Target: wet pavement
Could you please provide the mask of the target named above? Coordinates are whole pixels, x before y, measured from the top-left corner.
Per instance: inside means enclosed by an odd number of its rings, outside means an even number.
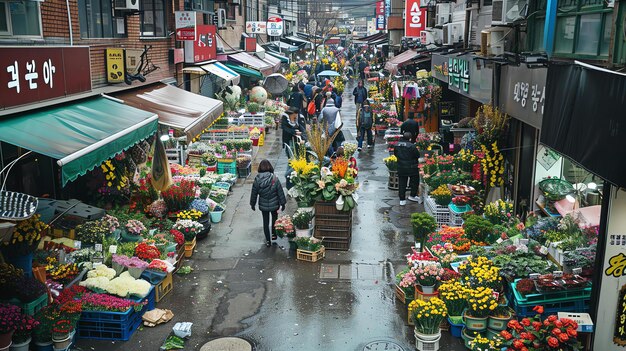
[[[187,342],[185,350],[198,350],[209,341],[222,337],[235,336],[248,340],[256,350],[335,350],[339,351],[370,350],[415,350],[412,327],[407,326],[407,310],[394,296],[393,283],[396,270],[404,269],[404,258],[413,243],[409,219],[411,212],[424,211],[421,205],[410,202],[400,207],[396,191],[387,190],[387,171],[381,159],[388,155],[383,138],[379,136],[373,149],[364,148],[357,156],[359,170],[359,202],[354,214],[353,237],[349,251],[327,251],[326,258],[316,263],[295,260],[295,252],[289,252],[287,239],[279,239],[278,244],[266,249],[261,226],[261,214],[250,209],[249,194],[256,171],[248,179],[239,181],[226,201],[227,208],[221,223],[213,225],[209,238],[199,241],[193,257],[184,262],[195,270],[187,276],[174,275],[174,290],[156,306],[171,309],[175,316],[169,323],[152,328],[142,327],[127,342],[115,341],[80,340],[76,345],[84,350],[157,350],[176,322],[183,321],[193,322],[192,335]],[[265,146],[260,148],[253,170],[264,157],[273,163],[283,185],[287,159],[281,148],[280,131],[272,130],[267,136]],[[352,85],[347,83],[342,110],[346,140],[355,141],[355,106],[351,97]],[[444,331],[439,350],[463,350],[462,342]],[[293,213],[298,206],[290,198],[286,212]]]

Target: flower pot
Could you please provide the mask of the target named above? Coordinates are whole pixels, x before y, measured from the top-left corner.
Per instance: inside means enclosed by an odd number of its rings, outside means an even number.
[[[296,251],[297,249],[297,243],[295,241],[291,240],[289,240],[289,250],[292,251]]]
[[[9,350],[9,349],[12,344],[11,340],[10,342],[9,340],[10,344],[4,347],[2,347],[1,346],[0,351],[4,351]]]
[[[448,316],[448,321],[450,325],[450,332],[453,336],[457,338],[461,338],[461,334],[464,327],[464,325],[462,322],[462,316]],[[460,321],[457,324],[456,321]]]
[[[436,289],[435,290],[435,285],[426,286],[422,285],[420,285],[422,293],[425,294],[434,294]]]
[[[194,249],[195,249],[196,245],[196,238],[195,238],[190,242],[185,242],[185,257],[188,258],[192,257]]]
[[[508,321],[512,318],[510,312],[508,317],[499,317],[489,316],[488,324],[488,328],[497,331],[501,331],[506,329]]]
[[[9,350],[14,351],[29,351],[29,346],[31,342],[32,338],[28,338],[27,340],[21,343],[12,343],[9,349]]]
[[[297,229],[297,228],[295,229],[296,233],[296,237],[310,237],[310,230],[309,228],[303,229]]]
[[[210,214],[211,222],[214,223],[219,223],[222,219],[222,215],[224,211],[223,210],[221,211],[211,211]]]
[[[63,336],[53,336],[53,346],[55,350],[63,350],[68,348],[72,342],[73,332],[67,334]]]
[[[11,345],[12,341],[13,331],[10,332],[2,334],[0,334],[0,349],[7,348]]]
[[[32,345],[34,351],[53,351],[53,343],[52,341],[44,342],[39,342],[35,341]]]
[[[420,351],[435,351],[439,350],[439,341],[441,337],[441,330],[436,334],[424,334],[420,333],[414,328],[414,333],[416,349]]]
[[[463,328],[461,335],[461,337],[464,341],[465,346],[469,349],[471,349],[469,342],[473,340],[477,337],[474,334],[466,328]]]
[[[481,332],[486,330],[488,325],[488,319],[487,317],[481,318],[474,317],[466,315],[468,314],[464,312],[463,317],[466,327],[466,329],[473,331],[477,331]]]
[[[133,267],[129,267],[128,270],[129,273],[133,278],[138,279],[140,278],[145,269],[143,268]]]

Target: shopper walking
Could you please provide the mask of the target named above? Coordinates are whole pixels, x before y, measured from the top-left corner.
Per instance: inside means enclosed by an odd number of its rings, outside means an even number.
[[[335,105],[334,99],[330,98],[330,93],[327,93],[327,100],[325,107],[321,110],[320,117],[320,121],[326,128],[326,135],[329,137],[333,135],[338,128],[340,130],[338,134],[334,140],[328,152],[330,156],[343,142],[345,140],[341,131],[343,125],[339,111],[339,109]]]
[[[411,141],[412,135],[410,132],[405,132],[402,139],[397,143],[394,149],[394,154],[397,158],[397,172],[399,180],[399,193],[400,205],[403,206],[406,204],[406,192],[407,182],[409,183],[410,189],[410,195],[408,199],[415,202],[420,202],[420,200],[417,196],[418,192],[419,176],[419,160],[420,154],[416,145]]]
[[[274,173],[274,168],[268,160],[262,160],[258,168],[258,173],[254,181],[250,198],[251,208],[254,212],[257,202],[263,218],[263,228],[267,247],[271,247],[272,241],[277,239],[274,228],[278,213],[278,209],[285,210],[286,200],[282,186],[279,179]],[[270,228],[270,215],[271,217],[271,231]]]
[[[406,132],[410,132],[411,134],[411,139],[410,137],[411,142],[415,142],[419,133],[419,124],[414,118],[414,113],[410,112],[407,120],[403,122],[400,128],[400,131],[402,135]]]
[[[355,105],[356,105],[357,117],[358,119],[358,113],[360,112],[361,106],[362,103],[367,100],[368,96],[368,92],[364,85],[364,84],[363,80],[359,80],[357,87],[354,88],[353,93]]]
[[[302,135],[306,132],[299,118],[299,109],[296,107],[290,107],[282,116],[281,124],[283,148],[285,144],[294,149],[295,145],[299,142],[298,137],[302,138]]]
[[[373,121],[373,114],[368,100],[364,100],[362,104],[361,111],[357,113],[357,130],[359,131],[358,144],[358,151],[361,151],[366,134],[367,136],[367,148],[371,147],[373,144],[373,137],[372,133]]]

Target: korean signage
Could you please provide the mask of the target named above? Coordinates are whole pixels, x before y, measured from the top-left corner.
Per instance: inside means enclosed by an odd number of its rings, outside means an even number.
[[[499,94],[499,100],[504,111],[513,117],[538,129],[541,128],[546,92],[546,88],[547,68],[543,67],[530,69],[525,66],[516,66],[506,65],[502,67],[501,80],[501,86]]]
[[[623,285],[619,292],[616,318],[615,325],[613,335],[613,342],[618,345],[622,346],[626,346],[626,285]]]
[[[267,21],[267,28],[266,28],[268,37],[269,36],[281,36],[283,33],[283,20],[281,17],[273,16],[274,17],[269,17]]]
[[[470,85],[470,63],[466,58],[462,57],[448,57],[448,77],[449,89],[465,93],[469,93]]]
[[[193,11],[175,11],[175,20],[176,36],[176,40],[182,41],[195,39],[196,23],[196,13]]]
[[[58,98],[73,94],[91,90],[90,56],[88,47],[0,47],[0,109],[49,99]]]
[[[244,48],[246,52],[256,52],[257,41],[256,38],[245,38],[244,44],[245,46]]]
[[[215,59],[217,56],[216,29],[216,25],[196,25],[196,37],[194,41],[185,41],[185,63],[197,63]]]
[[[386,15],[385,2],[384,0],[382,1],[378,1],[376,4],[376,10],[375,15],[376,15],[375,19],[376,23],[376,30],[385,30],[386,28]]]
[[[405,37],[418,38],[420,37],[422,30],[424,30],[426,25],[426,17],[427,11],[420,9],[420,0],[406,0],[405,5]]]
[[[107,82],[112,84],[124,82],[125,78],[125,54],[124,49],[118,48],[108,48],[105,50],[106,66],[106,70]]]
[[[246,23],[246,33],[251,34],[263,34],[267,33],[267,24],[266,22],[258,21],[249,21],[247,22]]]
[[[444,82],[448,82],[448,57],[443,55],[436,54],[432,53],[431,66],[432,64],[431,70],[432,76]]]

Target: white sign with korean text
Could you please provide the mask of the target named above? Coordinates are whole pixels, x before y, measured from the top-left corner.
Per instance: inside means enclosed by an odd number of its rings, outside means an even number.
[[[542,121],[546,97],[546,88],[547,68],[543,67],[535,68],[529,68],[525,65],[517,66],[507,65],[502,67],[500,97],[501,106],[506,113],[513,117],[540,130]]]

